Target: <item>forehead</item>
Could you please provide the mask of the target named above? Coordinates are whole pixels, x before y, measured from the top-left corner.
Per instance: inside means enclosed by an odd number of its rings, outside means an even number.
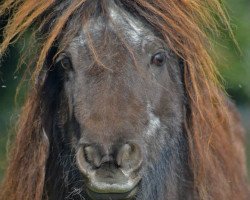
[[[90,17],[82,27],[80,33],[74,39],[70,45],[74,47],[77,46],[89,46],[90,43],[97,47],[102,45],[102,43],[106,43],[108,39],[108,43],[112,45],[118,45],[122,43],[126,45],[130,45],[134,48],[141,46],[144,38],[147,37],[154,36],[154,32],[150,26],[141,18],[130,13],[123,8],[113,3],[114,4],[108,4],[105,13],[101,13],[92,17]]]

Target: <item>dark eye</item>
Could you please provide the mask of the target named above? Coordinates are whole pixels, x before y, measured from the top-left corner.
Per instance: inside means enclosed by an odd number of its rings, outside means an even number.
[[[63,54],[62,54],[58,56],[56,60],[56,65],[58,65],[59,63],[60,67],[61,67],[65,70],[72,70],[73,68],[72,69],[72,64],[70,59],[67,55]]]
[[[152,64],[158,66],[159,66],[159,67],[164,65],[166,61],[166,53],[164,52],[158,52],[160,53],[156,53],[156,54],[152,56],[151,63]]]

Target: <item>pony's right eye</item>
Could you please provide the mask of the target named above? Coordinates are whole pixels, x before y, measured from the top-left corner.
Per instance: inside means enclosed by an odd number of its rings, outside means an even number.
[[[65,54],[62,54],[58,56],[56,60],[56,65],[60,65],[64,70],[73,70],[72,65],[72,63],[69,57]]]

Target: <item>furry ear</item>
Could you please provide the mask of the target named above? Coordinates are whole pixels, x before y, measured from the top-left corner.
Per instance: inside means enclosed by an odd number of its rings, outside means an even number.
[[[45,132],[42,127],[40,118],[41,110],[39,104],[39,95],[35,90],[32,95],[28,99],[23,109],[22,114],[19,120],[19,130],[16,136],[16,138],[9,155],[9,165],[6,172],[6,176],[2,185],[0,195],[0,200],[15,200],[19,199],[32,200],[41,200],[43,195],[45,175],[46,162],[48,157],[49,149],[49,141],[47,136]]]

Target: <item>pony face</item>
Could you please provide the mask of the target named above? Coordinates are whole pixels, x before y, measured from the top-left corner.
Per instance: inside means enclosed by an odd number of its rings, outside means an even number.
[[[55,126],[58,131],[65,134],[75,155],[75,163],[85,182],[85,188],[88,195],[94,199],[127,199],[139,195],[148,195],[138,193],[145,190],[151,191],[150,187],[154,180],[156,174],[151,174],[152,180],[148,180],[149,174],[153,172],[161,174],[161,170],[156,169],[164,165],[169,166],[168,175],[164,178],[171,179],[169,183],[177,182],[168,190],[177,190],[178,177],[172,169],[181,169],[180,165],[182,158],[178,155],[179,147],[185,145],[186,141],[183,139],[184,91],[181,80],[180,63],[177,57],[170,50],[166,44],[152,27],[141,19],[136,17],[117,6],[112,5],[108,11],[108,16],[98,16],[90,19],[82,26],[81,30],[63,50],[57,54],[55,66],[61,69],[60,75],[63,86],[63,99],[58,109]],[[67,116],[67,121],[63,116]]]
[[[4,37],[0,47],[1,56],[10,44],[22,36],[29,27],[34,26],[33,32],[39,45],[33,48],[35,67],[27,68],[27,72],[32,71],[32,78],[38,77],[32,81],[29,94],[20,117],[15,142],[10,153],[10,159],[5,178],[0,190],[0,199],[14,200],[19,199],[31,200],[100,199],[166,200],[199,199],[242,200],[249,199],[249,189],[245,164],[243,130],[236,110],[225,96],[217,78],[217,72],[210,54],[209,33],[217,32],[222,27],[232,33],[227,15],[220,0],[198,1],[138,0],[111,0],[107,1],[93,0],[56,1],[52,0],[6,0],[0,7],[0,15],[10,16],[8,24],[4,29]]]

